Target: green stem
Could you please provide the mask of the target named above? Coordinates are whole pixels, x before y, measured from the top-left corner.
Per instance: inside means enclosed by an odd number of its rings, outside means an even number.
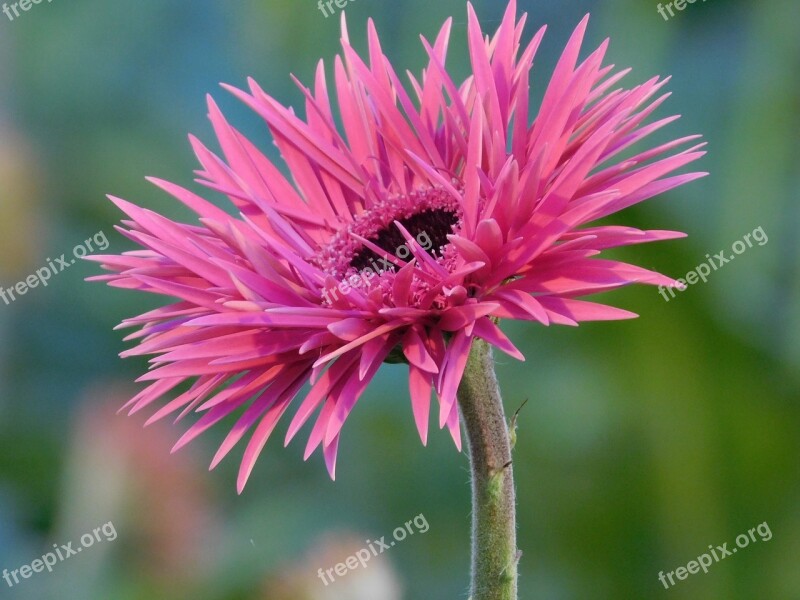
[[[517,563],[519,558],[516,544],[515,499],[509,428],[505,417],[491,350],[488,344],[481,340],[476,340],[473,345],[463,378],[458,391],[458,397],[469,445],[472,477],[472,561],[471,600],[517,600]]]

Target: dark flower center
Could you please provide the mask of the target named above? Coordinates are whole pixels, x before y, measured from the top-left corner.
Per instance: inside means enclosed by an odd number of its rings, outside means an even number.
[[[441,208],[422,211],[402,219],[397,220],[413,237],[422,248],[435,257],[440,257],[442,248],[448,243],[447,236],[453,233],[454,229],[458,222],[458,217],[454,212]],[[375,235],[367,239],[390,255],[395,256],[405,261],[411,260],[412,256],[408,242],[396,224],[392,223]],[[380,263],[381,256],[369,248],[363,247],[354,254],[349,266],[359,271]]]

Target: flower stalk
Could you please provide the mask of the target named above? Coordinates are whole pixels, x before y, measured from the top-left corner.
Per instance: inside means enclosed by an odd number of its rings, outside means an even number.
[[[467,435],[472,477],[472,533],[471,600],[517,600],[517,565],[519,558],[516,542],[516,509],[511,452],[512,446],[495,370],[491,347],[482,340],[476,340],[473,344],[463,378],[458,390],[458,398]]]

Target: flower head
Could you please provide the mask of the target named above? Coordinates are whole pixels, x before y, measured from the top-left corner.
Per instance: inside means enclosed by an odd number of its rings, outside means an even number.
[[[447,20],[433,44],[422,41],[430,60],[421,77],[404,84],[384,55],[373,23],[369,24],[369,61],[363,60],[350,45],[343,19],[342,54],[336,58],[331,89],[320,61],[313,90],[298,84],[305,97],[305,118],[278,103],[250,79],[248,92],[224,86],[264,118],[290,174],[289,179],[225,118],[209,97],[209,115],[223,153],[219,157],[193,137],[201,184],[228,197],[239,216],[232,216],[191,191],[159,179],[150,180],[199,214],[199,224],[182,224],[112,197],[129,218],[121,232],[145,250],[92,258],[114,273],[95,277],[112,285],[174,297],[174,303],[122,322],[140,328],[128,338],[140,342],[122,355],[152,355],[152,369],[139,379],[150,384],[126,405],[134,413],[176,388],[183,391],[156,411],[151,420],[194,411],[203,414],[175,446],[179,448],[230,414],[244,409],[214,458],[212,468],[249,433],[238,480],[240,492],[271,432],[308,382],[311,388],[294,408],[285,443],[316,413],[305,457],[321,446],[332,478],[342,426],[383,362],[407,362],[411,405],[422,442],[426,442],[432,391],[438,399],[438,421],[461,447],[456,394],[473,340],[480,338],[521,361],[524,357],[498,327],[498,319],[518,319],[548,325],[631,318],[633,313],[577,298],[635,283],[674,285],[674,280],[636,266],[596,257],[607,248],[682,237],[682,233],[587,224],[699,177],[705,173],[667,175],[701,157],[700,145],[677,151],[698,136],[685,137],[622,159],[618,155],[678,117],[643,123],[669,94],[657,95],[667,80],[656,77],[630,89],[614,88],[627,72],[602,65],[608,41],[580,62],[579,53],[588,17],[579,24],[562,53],[536,115],[529,104],[530,74],[544,28],[523,46],[524,14],[518,21],[513,0],[496,34],[486,38],[470,5],[468,35],[472,74],[458,85],[444,68],[452,22]],[[343,127],[337,129],[333,100]]]

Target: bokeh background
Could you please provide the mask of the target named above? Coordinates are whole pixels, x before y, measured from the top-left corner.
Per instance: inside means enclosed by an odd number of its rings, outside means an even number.
[[[530,399],[520,416],[517,455],[522,600],[654,598],[794,600],[800,598],[800,378],[800,179],[798,172],[800,117],[800,11],[795,0],[697,2],[665,22],[652,0],[522,0],[531,28],[550,24],[537,61],[537,96],[571,30],[586,12],[592,13],[585,53],[610,35],[610,62],[635,68],[626,84],[671,73],[673,96],[657,115],[683,114],[664,136],[704,133],[710,149],[700,168],[712,175],[624,213],[618,219],[640,227],[687,230],[689,239],[627,249],[618,255],[678,277],[760,226],[770,238],[668,303],[652,288],[621,290],[604,299],[643,315],[637,320],[569,328],[506,327],[529,359],[524,365],[500,358],[499,370],[508,412]],[[168,450],[191,420],[142,429],[146,416],[120,417],[114,412],[137,388],[132,382],[146,364],[116,357],[128,346],[112,328],[122,319],[159,304],[159,300],[82,281],[98,270],[83,261],[8,306],[0,301],[0,568],[13,569],[111,520],[118,536],[10,588],[0,579],[0,598],[87,600],[167,599],[228,600],[441,600],[467,597],[469,498],[467,456],[457,454],[445,432],[434,431],[427,449],[417,440],[401,367],[387,365],[347,423],[336,483],[329,481],[319,455],[303,463],[301,443],[282,450],[280,431],[271,440],[243,496],[235,494],[235,457],[210,474],[205,469],[224,433],[219,428],[174,456]],[[311,82],[316,60],[337,52],[339,20],[322,16],[313,0],[139,0],[57,0],[36,5],[11,22],[0,12],[0,285],[7,288],[96,232],[106,233],[114,253],[131,247],[112,227],[122,217],[103,195],[112,193],[178,218],[190,216],[142,178],[153,174],[191,187],[194,162],[186,137],[189,131],[214,145],[203,96],[211,91],[235,124],[265,149],[273,150],[262,123],[217,86],[253,76],[283,103],[302,105],[289,73]],[[433,36],[447,15],[456,19],[451,68],[466,74],[463,0],[357,0],[345,8],[356,47],[363,48],[366,19],[375,18],[386,52],[400,69],[421,70],[425,59],[417,35]],[[327,588],[315,574],[421,513],[431,527]],[[666,591],[656,577],[766,521],[774,538],[754,545]],[[505,2],[480,0],[475,5],[487,29],[498,24]]]

